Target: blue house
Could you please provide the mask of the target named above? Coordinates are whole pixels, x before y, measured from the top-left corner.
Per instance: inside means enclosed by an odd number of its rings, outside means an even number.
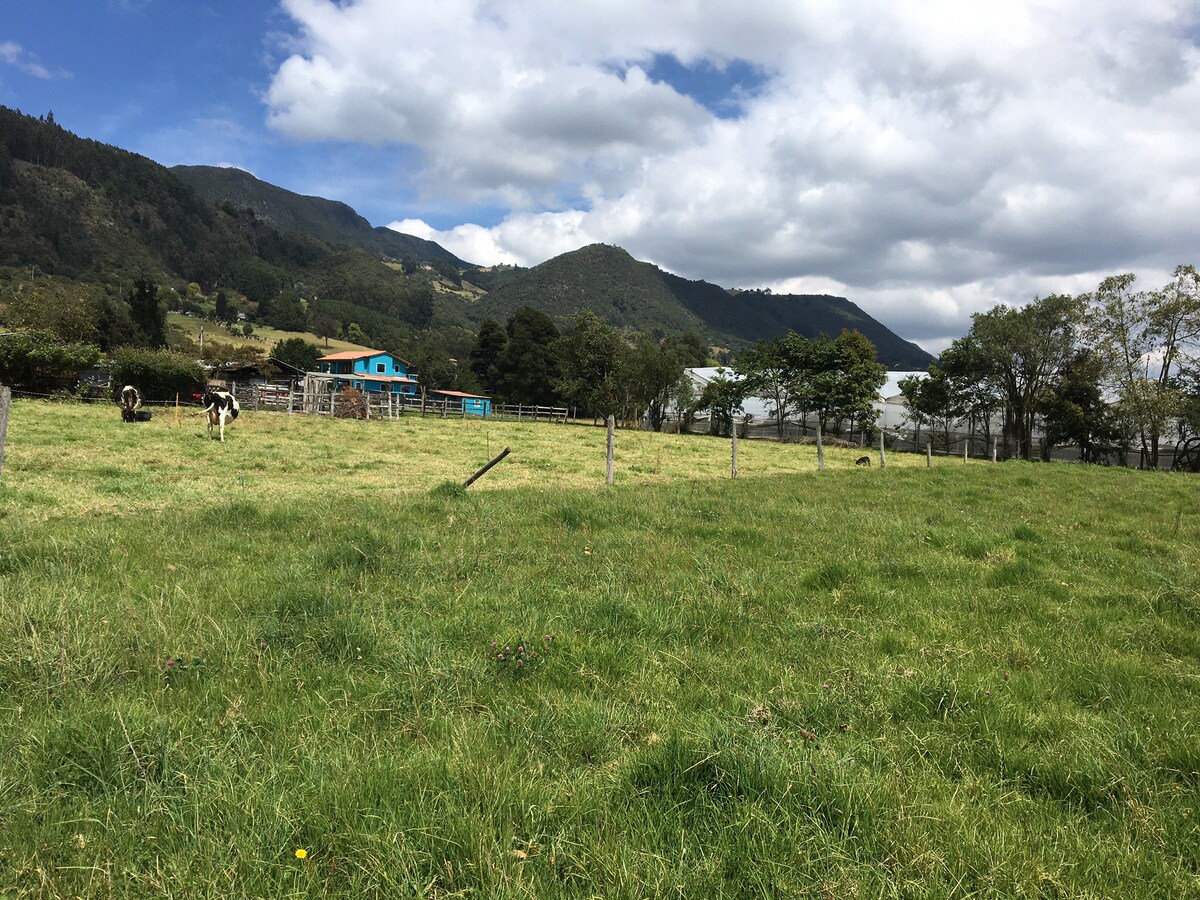
[[[332,388],[335,393],[346,387],[351,387],[364,392],[401,394],[407,396],[416,396],[418,389],[417,379],[408,362],[387,352],[374,350],[340,352],[322,357],[318,361],[318,371],[332,376]]]
[[[429,396],[436,404],[445,400],[450,408],[454,408],[467,415],[490,416],[492,403],[489,397],[450,390],[434,390],[429,392]]]

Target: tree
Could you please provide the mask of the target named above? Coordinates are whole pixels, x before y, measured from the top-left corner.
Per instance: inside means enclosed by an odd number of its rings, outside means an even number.
[[[878,399],[879,389],[886,380],[886,369],[878,363],[874,346],[866,337],[857,332],[844,331],[836,340],[823,337],[810,341],[791,332],[785,337],[784,345],[795,373],[792,383],[791,400],[796,409],[806,414],[814,412],[823,433],[832,424],[839,430],[844,422],[853,428],[856,422],[865,429],[874,416],[873,403]]]
[[[1016,309],[1002,303],[988,312],[974,314],[970,334],[979,349],[983,366],[999,387],[1006,404],[1005,433],[1015,444],[1017,457],[1032,459],[1035,418],[1049,388],[1057,381],[1059,374],[1076,353],[1082,306],[1075,298],[1063,295],[1052,295]]]
[[[911,375],[900,380],[899,386],[907,404],[907,418],[917,425],[916,443],[920,441],[919,435],[921,427],[941,434],[943,449],[949,450],[952,426],[963,417],[963,406],[951,378],[936,364],[930,364],[925,377]]]
[[[276,361],[282,363],[289,369],[289,376],[295,375],[295,370],[302,372],[315,371],[318,359],[322,356],[321,350],[314,344],[299,337],[283,339],[275,344],[270,355]]]
[[[747,395],[761,398],[771,405],[771,413],[775,419],[779,439],[783,438],[787,418],[794,404],[793,384],[797,377],[797,361],[789,351],[793,345],[784,338],[761,339],[744,355],[737,368],[745,376]]]
[[[497,362],[507,342],[507,333],[502,325],[489,317],[482,322],[474,345],[470,353],[469,362],[470,368],[486,393],[496,392],[498,381]]]
[[[550,318],[543,313],[530,307],[522,307],[510,319],[506,328],[508,339],[496,363],[498,393],[510,402],[534,404],[553,402],[557,397],[555,386],[560,375],[558,356],[555,348],[558,332]]]
[[[288,331],[306,331],[308,327],[307,312],[301,299],[294,291],[286,291],[277,295],[271,302],[268,310],[263,318],[266,323],[279,330]]]
[[[1152,467],[1158,467],[1160,439],[1170,420],[1185,400],[1177,385],[1178,365],[1186,359],[1183,351],[1200,336],[1200,277],[1193,266],[1178,266],[1172,282],[1158,291],[1134,291],[1135,276],[1131,273],[1106,278],[1088,299],[1091,305],[1091,332],[1094,343],[1107,362],[1111,381],[1124,417],[1131,424],[1141,448],[1142,459]]]
[[[217,321],[226,323],[233,320],[233,313],[227,297],[224,291],[218,291],[215,298],[215,317]]]
[[[152,350],[140,348],[122,348],[112,356],[112,383],[116,392],[125,384],[136,386],[147,400],[173,400],[175,396],[188,397],[204,388],[206,377],[204,371],[196,361],[183,354],[165,350]]]
[[[566,318],[567,328],[557,340],[554,350],[559,362],[559,375],[555,386],[564,400],[586,414],[603,416],[620,414],[624,390],[619,381],[619,374],[625,342],[614,328],[589,309],[585,309]]]
[[[1097,444],[1108,444],[1117,437],[1116,423],[1112,412],[1103,397],[1102,386],[1105,371],[1104,360],[1094,351],[1083,348],[1063,367],[1057,380],[1046,393],[1039,410],[1043,417],[1046,439],[1046,458],[1050,446],[1066,442],[1078,444],[1080,448],[1080,458],[1085,462],[1096,462]]]
[[[159,300],[157,284],[145,275],[135,279],[130,288],[127,298],[133,320],[141,334],[145,343],[151,347],[166,347],[166,320],[165,309]]]
[[[312,327],[314,332],[318,337],[325,339],[325,348],[329,349],[329,338],[336,335],[340,332],[340,325],[329,315],[323,313],[319,313],[313,317]]]
[[[92,344],[59,341],[52,333],[45,331],[7,334],[0,338],[0,383],[40,391],[69,388],[81,371],[96,364],[100,358],[100,349]]]
[[[650,429],[661,432],[670,405],[679,396],[681,383],[691,384],[684,374],[684,367],[679,357],[677,348],[670,341],[656,341],[643,337],[632,347],[624,347],[618,362],[618,381],[627,385],[625,392],[630,406],[626,417],[639,416],[644,410]]]
[[[747,387],[744,381],[733,377],[727,377],[723,371],[718,371],[717,375],[706,383],[697,402],[697,409],[708,409],[710,416],[710,433],[722,436],[731,436],[734,418],[743,408]]]
[[[368,338],[356,321],[351,323],[345,328],[344,339],[348,342],[362,346],[368,345]]]

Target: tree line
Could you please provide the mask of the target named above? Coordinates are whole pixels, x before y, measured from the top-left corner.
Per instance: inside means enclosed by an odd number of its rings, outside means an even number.
[[[1173,444],[1173,466],[1200,472],[1200,276],[1193,265],[1180,265],[1171,281],[1157,289],[1138,290],[1134,273],[1106,277],[1094,291],[1076,296],[1050,295],[1018,308],[1003,304],[973,316],[970,332],[950,345],[922,378],[911,377],[900,382],[912,422],[948,443],[951,432],[965,425],[967,434],[1001,442],[1010,456],[1048,459],[1055,444],[1078,445],[1083,461],[1101,461],[1114,454],[1120,463],[1158,467],[1165,443]],[[998,433],[993,436],[993,421],[1000,421]]]

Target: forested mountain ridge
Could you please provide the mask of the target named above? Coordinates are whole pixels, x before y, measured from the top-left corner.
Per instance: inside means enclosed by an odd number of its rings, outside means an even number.
[[[346,203],[314,196],[302,195],[268,183],[241,169],[226,167],[198,166],[174,166],[169,170],[204,198],[214,203],[227,203],[239,209],[251,209],[258,217],[283,233],[301,234],[317,238],[333,247],[348,247],[393,260],[409,259],[418,263],[448,262],[461,269],[471,266],[435,242],[381,227],[374,227]]]
[[[262,307],[284,293],[295,293],[307,303],[306,317],[344,327],[354,321],[374,343],[396,347],[416,332],[436,324],[465,323],[463,315],[429,289],[428,278],[411,278],[374,255],[355,248],[334,247],[312,235],[281,232],[248,209],[210,203],[166,168],[145,157],[70,133],[49,117],[36,118],[0,106],[0,267],[23,268],[103,287],[120,297],[134,278],[147,277],[166,285],[197,284],[205,295],[222,290]]]
[[[34,118],[0,106],[0,267],[25,268],[90,283],[120,300],[132,279],[147,276],[180,289],[194,283],[205,296],[221,291],[245,298],[260,317],[283,294],[295,296],[284,306],[306,322],[275,326],[336,336],[354,323],[362,340],[395,350],[431,328],[461,342],[488,317],[506,322],[519,307],[533,307],[557,321],[587,308],[618,328],[657,337],[693,332],[712,345],[737,350],[790,330],[809,337],[858,329],[876,345],[882,362],[892,368],[923,369],[933,357],[899,337],[843,297],[774,295],[759,291],[732,292],[712,283],[685,279],[635,259],[622,248],[594,243],[531,268],[471,267],[439,244],[371,225],[345,203],[300,195],[264,182],[241,170],[199,166],[168,169],[145,157],[70,133],[48,117]],[[454,293],[462,278],[488,292],[476,300]]]
[[[881,362],[893,369],[924,369],[934,358],[915,344],[902,339],[846,298],[824,295],[777,295],[760,291],[732,292],[706,281],[690,281],[633,258],[622,248],[596,243],[559,256],[528,270],[466,271],[464,278],[492,289],[472,310],[476,319],[484,315],[503,321],[521,306],[531,306],[557,320],[588,308],[615,326],[658,336],[694,331],[715,344],[739,348],[793,331],[806,337],[837,336],[843,330],[857,330],[874,343]]]

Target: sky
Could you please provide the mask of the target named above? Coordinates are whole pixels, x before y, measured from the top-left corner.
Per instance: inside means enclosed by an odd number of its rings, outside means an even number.
[[[54,117],[67,129],[172,164],[233,165],[289,190],[347,202],[373,223],[435,240],[471,263],[532,265],[589,243],[606,242],[685,277],[736,287],[847,296],[896,332],[936,353],[969,329],[971,313],[1054,293],[1083,293],[1111,273],[1134,272],[1145,289],[1166,284],[1176,265],[1200,261],[1200,0],[911,0],[722,0],[618,0],[566,3],[561,0],[0,0],[0,104]]]

